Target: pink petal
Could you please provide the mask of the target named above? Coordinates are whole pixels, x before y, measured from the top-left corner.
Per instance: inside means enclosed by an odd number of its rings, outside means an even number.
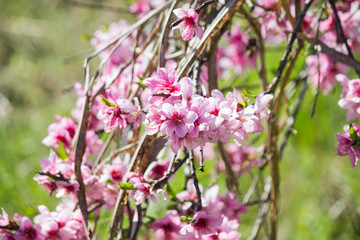
[[[184,10],[180,8],[173,10],[173,13],[179,18],[183,18],[188,16],[188,15],[187,11]]]
[[[173,115],[175,110],[173,105],[172,105],[168,103],[164,103],[162,106],[162,109],[164,113],[167,116],[165,117],[172,118]]]
[[[203,35],[203,29],[197,25],[195,23],[194,29],[195,27],[195,32],[199,39],[201,39]]]
[[[195,23],[198,21],[198,14],[194,9],[190,9],[187,11],[187,15],[192,18]]]
[[[185,136],[187,132],[187,127],[183,124],[177,124],[175,128],[175,132],[177,136],[178,135],[181,138]]]
[[[174,122],[170,120],[166,120],[168,121],[163,122],[161,126],[160,127],[160,131],[167,135],[169,135],[175,130],[176,126]]]
[[[181,32],[182,37],[184,41],[187,41],[191,39],[194,35],[194,30],[193,25],[187,25]]]
[[[184,116],[183,121],[183,122],[187,124],[194,123],[198,117],[198,116],[195,112],[191,111],[190,111]]]

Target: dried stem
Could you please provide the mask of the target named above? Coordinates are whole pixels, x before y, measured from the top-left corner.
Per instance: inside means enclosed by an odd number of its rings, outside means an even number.
[[[128,9],[111,6],[104,5],[92,3],[81,2],[69,0],[66,1],[66,2],[73,6],[78,7],[93,9],[119,13],[126,14],[134,14],[130,12],[129,13]]]
[[[228,186],[228,188],[234,190],[237,195],[240,195],[238,183],[235,175],[232,169],[228,155],[224,147],[224,145],[222,142],[218,142],[217,145],[220,152],[222,158],[225,164],[227,174],[229,178],[227,182]]]
[[[139,230],[142,223],[142,212],[141,205],[137,205],[136,208],[136,210],[134,216],[132,220],[131,236],[130,238],[131,240],[135,240],[137,239],[137,235]]]
[[[291,120],[291,124],[289,125],[287,130],[283,138],[282,144],[281,144],[279,152],[279,159],[281,159],[285,148],[289,138],[293,132],[294,124],[295,126],[295,121],[299,111],[307,90],[308,88],[308,84],[305,78],[304,80],[304,85],[298,97],[295,107],[294,111],[290,119]]]
[[[256,239],[261,227],[263,224],[266,218],[267,213],[269,209],[269,206],[270,204],[268,200],[270,196],[271,188],[271,177],[268,177],[265,185],[263,194],[261,199],[260,206],[257,219],[256,220],[251,234],[248,238],[247,240],[252,240]]]
[[[191,178],[193,179],[193,183],[196,191],[197,199],[196,207],[196,211],[200,211],[202,209],[201,192],[199,186],[198,180],[196,174],[195,164],[195,160],[191,151],[190,153],[190,158],[189,165],[191,173]]]
[[[170,31],[170,26],[173,14],[172,14],[174,9],[178,3],[178,0],[174,0],[168,11],[167,15],[164,21],[163,28],[161,32],[161,34],[159,38],[161,40],[159,50],[159,67],[165,67],[166,60],[165,57],[165,51],[167,47],[168,38]]]

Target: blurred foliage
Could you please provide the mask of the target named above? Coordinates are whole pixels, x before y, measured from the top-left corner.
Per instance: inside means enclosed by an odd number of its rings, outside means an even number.
[[[35,171],[40,169],[39,160],[49,155],[49,150],[40,143],[47,134],[47,126],[55,120],[55,113],[66,117],[75,104],[76,95],[71,91],[74,82],[82,80],[82,59],[91,48],[89,38],[99,26],[108,24],[119,19],[132,17],[127,14],[80,8],[73,5],[68,1],[54,0],[16,1],[0,0],[0,80],[0,206],[5,208],[10,215],[16,212],[22,215],[34,216],[37,212],[36,206],[44,204],[54,209],[58,201],[55,197],[50,198],[47,191],[43,191],[33,179]],[[360,185],[357,181],[360,173],[359,167],[352,168],[349,159],[336,156],[337,139],[336,133],[342,131],[343,124],[349,124],[345,120],[346,113],[336,105],[342,89],[338,87],[326,96],[320,95],[314,118],[310,117],[316,90],[309,89],[302,103],[302,107],[295,124],[296,135],[291,137],[280,164],[281,190],[279,239],[357,239],[360,235]],[[283,46],[268,50],[267,56],[269,79],[273,76],[285,47]],[[250,234],[258,208],[250,205],[248,214],[243,217],[240,229],[244,239]],[[231,85],[241,87],[256,82],[258,78],[256,71],[250,71],[233,81]],[[105,211],[105,217],[100,221],[99,228],[103,235],[107,231],[111,215]],[[304,56],[309,53],[302,51],[303,55],[298,62],[293,77],[297,77],[304,64]],[[183,176],[179,175],[171,185],[175,191],[182,188]],[[208,172],[198,174],[203,186],[208,186],[210,177]],[[165,211],[154,206],[149,215],[162,215]],[[126,7],[117,1],[95,1],[121,7]],[[242,187],[249,183],[249,177],[245,176],[240,183]],[[219,85],[223,88],[231,86],[229,82],[223,82]],[[206,170],[214,169],[211,164],[206,165]],[[78,55],[69,62],[64,59]],[[248,89],[252,93],[257,93],[255,89]],[[222,175],[221,182],[226,181]]]

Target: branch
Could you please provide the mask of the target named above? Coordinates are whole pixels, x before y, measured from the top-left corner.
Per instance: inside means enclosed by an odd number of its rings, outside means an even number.
[[[166,60],[165,59],[165,51],[167,47],[167,43],[169,34],[171,28],[170,27],[173,11],[176,6],[178,2],[178,0],[174,0],[172,4],[168,10],[168,13],[166,17],[164,22],[162,31],[160,37],[161,43],[160,41],[159,54],[159,67],[165,67]]]
[[[136,208],[136,210],[134,216],[132,220],[133,224],[131,225],[133,226],[131,230],[131,235],[130,239],[132,240],[136,240],[137,239],[137,235],[139,230],[142,223],[142,212],[141,205],[137,205]]]
[[[170,177],[177,172],[180,167],[184,164],[189,157],[189,156],[188,152],[185,157],[182,159],[175,161],[174,160],[176,157],[176,155],[174,159],[172,159],[172,162],[174,163],[170,163],[169,167],[165,175],[161,178],[153,182],[152,187],[153,185],[154,190],[161,188],[165,185]],[[173,165],[175,165],[173,170]]]
[[[43,176],[47,176],[57,181],[62,181],[69,182],[69,179],[66,179],[61,172],[57,174],[59,175],[58,176],[56,175],[51,174],[47,172],[41,172],[37,171],[34,173],[36,173]]]
[[[149,135],[144,135],[140,141],[133,155],[127,170],[127,172],[132,172],[137,173],[139,169],[140,162],[144,161],[148,161],[148,156],[147,154],[151,153],[151,149],[156,139],[156,135],[147,136]],[[113,239],[115,236],[119,226],[124,207],[126,204],[128,199],[128,195],[129,191],[125,190],[120,190],[114,210],[112,218],[111,223],[109,234],[109,239]]]
[[[76,134],[74,138],[76,142],[75,155],[75,166],[74,168],[76,180],[78,181],[79,185],[79,189],[77,193],[77,197],[78,199],[79,205],[83,219],[84,228],[86,233],[86,238],[90,240],[92,237],[92,233],[89,227],[89,223],[88,208],[86,200],[86,196],[85,185],[83,181],[81,170],[81,166],[86,146],[86,134],[89,116],[91,107],[90,108],[89,97],[86,90],[86,95],[83,104],[82,116],[79,123]],[[86,84],[89,80],[86,78],[87,74],[85,74]]]
[[[347,38],[345,35],[340,19],[337,12],[336,6],[334,0],[329,0],[329,2],[333,10],[335,18],[335,25],[338,39],[340,38],[343,43],[345,44],[348,54],[349,57],[354,60],[354,57],[351,49],[347,42]],[[360,70],[355,69],[355,70],[359,77],[360,77]]]
[[[329,47],[319,39],[313,38],[301,33],[297,33],[297,37],[300,39],[306,40],[308,42],[312,45],[314,46],[319,45],[320,47],[320,51],[330,57],[336,62],[344,64],[355,69],[356,72],[360,71],[360,62],[354,59],[349,56],[342,53],[334,49]]]

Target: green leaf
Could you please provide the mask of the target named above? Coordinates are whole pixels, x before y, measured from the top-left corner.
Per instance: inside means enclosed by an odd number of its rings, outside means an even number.
[[[349,132],[350,134],[351,139],[355,141],[360,141],[359,137],[355,131],[352,124],[350,124]]]
[[[187,222],[191,222],[193,219],[193,217],[191,216],[181,216],[181,220]]]
[[[144,81],[145,77],[142,77],[138,75],[137,78],[138,76],[139,82],[140,83],[137,83],[140,87],[145,88],[147,88],[147,86],[143,84],[143,79]]]
[[[136,190],[138,189],[134,187],[132,183],[128,182],[124,183],[118,183],[119,187],[119,189],[126,190]]]
[[[169,184],[167,184],[166,187],[166,191],[171,201],[175,201],[176,202],[177,200],[176,195],[172,189],[171,188]]]
[[[241,92],[243,96],[250,98],[256,98],[256,95],[250,93],[250,91],[249,93],[247,89],[243,89]]]
[[[100,98],[102,98],[102,102],[106,105],[110,107],[116,107],[116,105],[110,102],[110,101],[103,97]]]
[[[59,146],[59,148],[55,149],[53,149],[59,158],[63,159],[64,160],[68,158],[68,156],[65,149],[64,144],[63,145],[62,141],[59,140],[58,144]]]

